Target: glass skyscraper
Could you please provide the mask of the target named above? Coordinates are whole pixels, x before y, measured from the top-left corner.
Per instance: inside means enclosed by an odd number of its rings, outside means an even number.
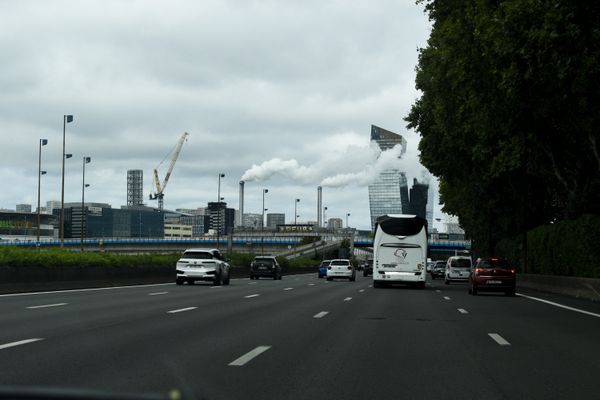
[[[382,215],[389,214],[400,214],[408,212],[409,204],[409,200],[407,179],[404,173],[396,169],[384,170],[368,188],[372,230],[374,227],[376,218]],[[406,152],[406,140],[400,135],[372,125],[371,130],[371,141],[376,143],[382,151],[388,150],[397,145],[402,145],[401,155]]]

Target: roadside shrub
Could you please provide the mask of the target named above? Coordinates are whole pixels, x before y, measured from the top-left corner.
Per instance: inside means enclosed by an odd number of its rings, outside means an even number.
[[[600,215],[586,215],[574,220],[541,226],[530,230],[527,234],[527,272],[538,274],[600,278],[600,248],[598,244],[600,236]],[[522,249],[522,241],[520,236],[510,239],[506,239],[498,243],[496,250],[499,255],[512,261],[521,259]]]

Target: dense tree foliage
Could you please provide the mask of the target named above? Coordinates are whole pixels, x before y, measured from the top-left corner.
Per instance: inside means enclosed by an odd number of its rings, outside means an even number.
[[[440,181],[440,194],[446,212],[459,216],[462,225],[481,251],[491,251],[500,239],[515,236],[537,226],[586,214],[599,214],[600,208],[600,5],[594,1],[578,0],[421,0],[433,24],[427,47],[420,50],[416,84],[422,95],[413,105],[407,118],[408,126],[417,130],[423,138],[420,143],[421,161]]]

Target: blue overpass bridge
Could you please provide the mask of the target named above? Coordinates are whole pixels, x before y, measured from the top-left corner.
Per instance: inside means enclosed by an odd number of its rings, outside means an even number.
[[[276,254],[292,252],[296,249],[301,248],[313,249],[318,252],[326,248],[330,249],[335,243],[339,246],[344,239],[349,239],[348,235],[328,234],[305,234],[301,236],[286,234],[265,233],[264,237],[258,234],[248,235],[236,235],[220,237],[217,244],[217,237],[210,236],[191,238],[168,238],[164,239],[156,238],[106,238],[84,239],[82,243],[81,239],[64,239],[64,247],[68,249],[90,251],[104,251],[130,253],[158,253],[179,252],[192,247],[218,247],[224,251],[229,251],[253,253],[267,253]],[[461,253],[470,251],[470,241],[460,240],[435,240],[429,239],[428,244],[431,253]],[[60,247],[60,240],[45,240],[38,242],[33,239],[29,240],[18,239],[14,240],[4,240],[0,242],[0,246],[14,246],[48,248]],[[353,246],[368,251],[373,245],[373,240],[367,237],[354,236]],[[306,244],[306,237],[314,236],[314,242]]]

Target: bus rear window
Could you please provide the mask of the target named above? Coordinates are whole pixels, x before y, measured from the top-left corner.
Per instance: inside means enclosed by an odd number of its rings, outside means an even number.
[[[422,230],[426,223],[426,220],[419,218],[407,218],[405,219],[383,219],[382,221],[378,221],[381,228],[386,234],[397,236],[411,236],[416,235]]]

